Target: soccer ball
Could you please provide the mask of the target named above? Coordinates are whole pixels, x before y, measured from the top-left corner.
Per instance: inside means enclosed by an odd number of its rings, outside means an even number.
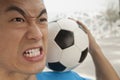
[[[73,69],[79,65],[86,57],[88,52],[88,47],[89,43],[87,34],[84,31],[80,25],[79,25],[74,21],[70,19],[64,18],[65,19],[61,19],[51,22],[49,22],[48,27],[49,32],[47,33],[49,33],[48,40],[48,48],[47,63],[47,67],[54,71],[68,71]]]

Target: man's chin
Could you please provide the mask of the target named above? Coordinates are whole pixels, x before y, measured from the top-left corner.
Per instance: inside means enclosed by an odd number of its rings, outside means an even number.
[[[34,75],[43,71],[45,67],[46,66],[43,67],[35,68],[23,70],[20,72],[23,74],[30,75]]]

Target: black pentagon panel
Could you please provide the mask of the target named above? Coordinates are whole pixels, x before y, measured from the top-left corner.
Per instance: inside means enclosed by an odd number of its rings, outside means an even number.
[[[48,67],[53,70],[56,71],[62,71],[66,69],[66,67],[59,62],[55,62],[53,63],[48,63]]]
[[[85,50],[81,52],[81,54],[80,58],[79,63],[83,62],[86,57],[88,52],[88,48],[85,49]]]
[[[57,35],[55,39],[55,41],[59,46],[61,49],[64,49],[69,47],[73,45],[74,45],[74,36],[73,32],[66,30],[61,29]]]

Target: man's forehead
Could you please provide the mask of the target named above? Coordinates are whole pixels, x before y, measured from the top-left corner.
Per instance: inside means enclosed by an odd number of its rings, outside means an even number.
[[[32,8],[33,7],[37,7],[35,8],[39,7],[38,8],[40,7],[44,7],[44,4],[42,0],[0,0],[0,8],[7,7],[13,5],[21,7],[27,7],[27,5]]]
[[[34,3],[36,2],[39,3],[37,2],[41,3],[39,2],[43,3],[43,0],[0,0],[0,5],[3,4],[4,4],[17,3],[27,3],[25,2]]]
[[[4,3],[0,3],[2,5],[3,5],[1,9],[1,10],[14,11],[12,10],[20,12],[24,13],[23,12],[27,14],[28,15],[32,15],[30,16],[34,15],[32,16],[39,15],[37,14],[41,12],[41,10],[45,9],[43,2],[40,1],[42,0],[0,0],[1,1]]]

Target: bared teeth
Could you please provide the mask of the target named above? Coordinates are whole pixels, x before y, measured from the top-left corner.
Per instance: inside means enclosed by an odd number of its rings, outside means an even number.
[[[40,49],[38,48],[36,49],[31,49],[24,52],[24,56],[29,57],[35,57],[39,55],[40,55]]]

